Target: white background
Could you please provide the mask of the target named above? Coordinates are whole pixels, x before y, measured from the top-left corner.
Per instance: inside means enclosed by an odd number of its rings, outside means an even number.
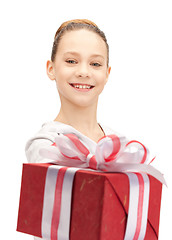
[[[91,0],[83,1],[76,0],[70,1],[35,1],[7,0],[0,4],[0,81],[0,108],[1,160],[0,187],[1,191],[0,204],[0,219],[1,239],[6,240],[31,240],[31,236],[16,232],[17,217],[19,200],[22,163],[26,161],[24,150],[26,141],[36,133],[44,122],[53,120],[57,115],[60,104],[57,93],[55,83],[49,80],[45,72],[46,61],[50,56],[53,39],[56,30],[63,21],[76,18],[87,18],[96,22],[99,27],[105,32],[110,46],[110,64],[112,68],[110,79],[100,98],[98,117],[98,121],[108,126],[132,139],[136,139],[146,144],[157,157],[153,165],[164,173],[169,188],[163,187],[159,240],[171,239],[172,189],[172,156],[171,152],[172,138],[172,115],[171,111],[172,97],[172,13],[171,1],[148,0],[104,1]]]

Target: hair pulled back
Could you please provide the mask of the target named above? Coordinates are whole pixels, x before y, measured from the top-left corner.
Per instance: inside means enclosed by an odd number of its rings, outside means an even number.
[[[101,31],[95,23],[87,19],[73,19],[75,20],[70,20],[63,23],[61,25],[56,32],[54,39],[52,51],[51,55],[51,59],[52,63],[55,59],[55,58],[58,48],[59,43],[62,38],[63,35],[68,31],[70,31],[84,29],[94,32],[100,36],[102,38],[106,45],[107,49],[107,66],[109,63],[109,45],[108,45],[106,37],[103,31]]]

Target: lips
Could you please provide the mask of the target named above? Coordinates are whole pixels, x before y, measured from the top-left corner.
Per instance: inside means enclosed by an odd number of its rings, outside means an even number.
[[[93,88],[95,86],[87,84],[75,83],[70,83],[71,86],[76,89],[81,90],[89,90]]]

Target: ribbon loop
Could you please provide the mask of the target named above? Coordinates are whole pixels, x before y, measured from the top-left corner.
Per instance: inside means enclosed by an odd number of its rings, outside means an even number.
[[[147,148],[143,144],[136,140],[128,141],[124,137],[120,138],[115,135],[108,135],[100,139],[97,143],[95,153],[91,153],[85,144],[79,138],[76,134],[59,134],[55,140],[55,144],[58,149],[58,154],[57,163],[63,164],[68,166],[83,167],[87,167],[91,168],[95,170],[99,170],[109,172],[143,172],[151,175],[158,179],[162,183],[166,185],[165,179],[161,173],[157,170],[148,164],[150,163],[149,158],[149,152]],[[51,152],[49,147],[40,150],[40,154],[44,157],[52,159],[55,159],[54,155],[57,153],[52,149],[53,155]],[[53,143],[53,148],[55,147]]]

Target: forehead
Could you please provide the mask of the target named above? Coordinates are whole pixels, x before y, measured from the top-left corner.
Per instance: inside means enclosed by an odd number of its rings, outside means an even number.
[[[63,54],[67,52],[77,52],[81,54],[94,55],[99,54],[104,56],[107,57],[107,48],[105,43],[103,39],[96,33],[89,30],[82,29],[80,30],[75,30],[67,32],[63,35],[59,43],[58,50],[58,54]]]

